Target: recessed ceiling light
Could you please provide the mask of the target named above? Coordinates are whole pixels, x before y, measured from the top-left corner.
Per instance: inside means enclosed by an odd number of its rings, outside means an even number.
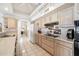
[[[8,8],[6,6],[5,10],[8,11]]]

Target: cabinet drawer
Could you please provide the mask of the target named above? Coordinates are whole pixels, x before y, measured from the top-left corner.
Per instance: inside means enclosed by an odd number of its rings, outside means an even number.
[[[63,41],[59,40],[55,40],[55,42],[64,46],[71,48],[73,48],[73,44],[71,43],[70,43]]]
[[[52,39],[52,41],[49,39],[43,39],[42,42],[43,43],[47,45],[48,45],[48,46],[53,48],[54,47],[54,43]]]
[[[51,54],[54,55],[54,49],[50,47],[43,43],[42,44],[42,48],[43,48]]]

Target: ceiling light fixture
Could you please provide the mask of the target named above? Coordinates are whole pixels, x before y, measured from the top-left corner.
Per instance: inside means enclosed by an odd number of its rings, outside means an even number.
[[[5,8],[6,11],[8,11],[8,8]]]

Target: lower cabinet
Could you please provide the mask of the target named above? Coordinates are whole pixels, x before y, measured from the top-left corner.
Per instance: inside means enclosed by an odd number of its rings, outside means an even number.
[[[59,44],[62,42],[58,43],[55,42],[55,51],[54,49],[55,53],[55,56],[72,56],[72,51],[73,49],[68,47],[63,44]],[[72,45],[71,44],[71,46],[72,46]]]
[[[39,46],[42,46],[42,35],[40,33],[38,36],[39,44],[38,42]]]
[[[39,44],[38,36],[39,35],[35,33],[35,43],[38,44]]]
[[[46,44],[42,43],[42,48],[43,48],[47,51],[52,55],[54,55],[54,49],[49,46]]]
[[[72,50],[73,52],[73,43],[71,43],[60,40],[55,39],[44,35],[38,34],[36,36],[36,43],[40,46],[47,51],[52,55],[57,56],[72,56],[73,55]]]
[[[40,45],[41,47],[42,43],[42,39],[41,34],[35,34],[35,40],[36,44]]]
[[[42,36],[43,37],[42,40],[42,48],[43,48],[47,51],[52,55],[54,55],[54,40],[52,38],[48,37]]]

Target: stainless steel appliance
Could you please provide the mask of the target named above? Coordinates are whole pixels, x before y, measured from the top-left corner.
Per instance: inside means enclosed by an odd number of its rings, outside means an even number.
[[[74,40],[75,38],[74,43],[74,56],[79,56],[79,20],[75,20],[77,21],[74,21],[75,27]]]
[[[68,39],[73,39],[74,37],[74,29],[68,29],[67,31],[67,35],[66,35]]]

